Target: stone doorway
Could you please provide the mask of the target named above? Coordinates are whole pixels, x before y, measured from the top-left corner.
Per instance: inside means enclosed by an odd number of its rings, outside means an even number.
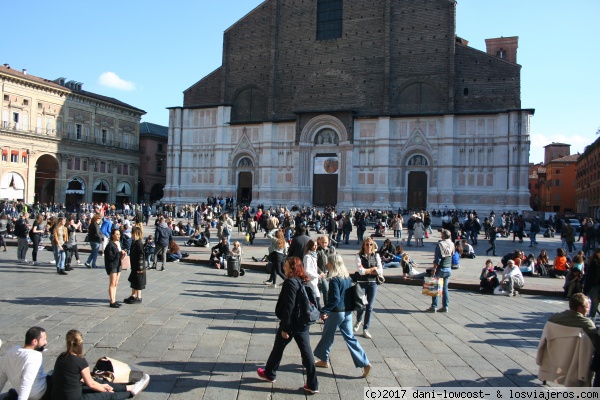
[[[427,180],[428,178],[426,173],[422,171],[414,171],[409,173],[408,178],[407,205],[408,210],[427,210]]]

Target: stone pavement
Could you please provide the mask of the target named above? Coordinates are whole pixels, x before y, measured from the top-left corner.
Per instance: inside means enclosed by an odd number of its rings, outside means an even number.
[[[297,347],[292,343],[287,349],[275,385],[257,379],[256,369],[264,365],[272,346],[277,325],[274,309],[279,290],[262,285],[265,273],[249,269],[245,276],[237,278],[224,277],[223,272],[194,262],[168,263],[165,272],[149,271],[147,288],[143,293],[143,303],[114,309],[108,307],[107,293],[108,279],[103,269],[77,268],[67,276],[56,275],[54,265],[35,266],[15,264],[16,247],[9,247],[8,252],[0,252],[0,338],[3,342],[0,359],[11,345],[22,344],[25,330],[35,324],[47,329],[49,345],[44,357],[46,369],[52,369],[57,355],[64,349],[64,336],[69,329],[78,329],[84,335],[86,360],[92,363],[101,356],[110,356],[138,366],[150,374],[153,380],[140,399],[190,399],[303,398],[303,372]],[[539,386],[535,361],[536,348],[544,324],[550,314],[567,308],[566,301],[542,295],[525,295],[514,298],[485,296],[467,290],[451,290],[450,314],[431,314],[422,312],[430,305],[430,298],[421,295],[419,286],[385,284],[379,287],[371,329],[373,340],[359,338],[373,366],[372,374],[366,379],[361,378],[361,371],[353,367],[349,352],[338,333],[332,350],[331,369],[319,369],[320,397],[330,399],[362,399],[364,386]],[[479,274],[485,257],[467,261],[455,276],[457,281],[463,273],[467,281]],[[420,264],[429,264],[434,240],[430,239],[423,251],[410,251]],[[121,278],[117,299],[124,299],[130,295],[126,272]],[[351,271],[352,256],[359,246],[340,247]],[[314,349],[320,337],[321,324],[311,327],[311,342]],[[208,249],[188,247],[191,257],[207,258]],[[261,254],[266,246],[245,246],[246,258],[254,252]],[[40,260],[51,261],[51,251],[40,251]],[[502,243],[502,255],[513,247],[512,243]],[[538,280],[561,284],[560,280],[531,278],[527,282]],[[266,238],[256,242],[266,244]]]

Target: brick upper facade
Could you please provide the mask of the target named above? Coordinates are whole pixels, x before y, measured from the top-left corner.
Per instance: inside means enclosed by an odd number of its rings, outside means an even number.
[[[435,114],[444,114],[456,112],[491,111],[520,108],[520,65],[455,42],[455,2],[446,0],[384,1],[345,1],[343,38],[330,40],[316,40],[316,7],[308,7],[304,0],[267,0],[225,32],[223,66],[185,91],[184,107],[233,104],[232,122],[246,122],[249,115],[251,121],[273,121],[295,119],[298,113],[321,111],[352,111],[355,116]],[[266,107],[263,113],[236,112],[236,106],[245,109]],[[243,94],[252,90],[251,96]]]

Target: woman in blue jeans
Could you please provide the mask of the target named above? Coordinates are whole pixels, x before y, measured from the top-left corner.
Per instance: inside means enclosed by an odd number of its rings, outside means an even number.
[[[64,243],[68,240],[67,230],[65,226],[65,217],[59,217],[53,229],[52,241],[54,257],[56,263],[57,273],[61,275],[67,275],[67,272],[65,272],[65,266],[66,256],[65,251],[63,248]]]
[[[370,326],[370,321],[377,290],[377,275],[383,275],[383,269],[380,256],[377,252],[377,246],[374,240],[369,237],[364,240],[356,257],[356,263],[358,271],[358,281],[366,294],[368,303],[366,309],[362,309],[357,312],[357,320],[354,328],[354,332],[358,331],[362,323],[363,316],[364,314],[363,337],[370,339],[372,336],[368,330]]]
[[[88,230],[88,239],[91,248],[91,252],[85,264],[86,268],[96,268],[98,254],[102,240],[102,235],[100,230],[100,226],[98,222],[101,218],[101,214],[95,214],[92,218]]]
[[[443,284],[442,307],[439,311],[448,313],[449,301],[448,284],[452,271],[451,267],[452,263],[452,256],[455,252],[455,246],[451,240],[451,232],[446,229],[442,229],[442,240],[438,242],[435,249],[432,276],[439,278],[444,278]],[[432,297],[432,304],[430,308],[425,311],[429,312],[437,312],[438,299],[439,295],[435,297]]]
[[[352,328],[353,295],[351,291],[352,281],[340,255],[336,253],[328,256],[327,268],[331,277],[326,305],[322,310],[321,318],[325,321],[321,339],[315,349],[314,356],[321,359],[314,364],[318,367],[330,368],[329,359],[331,349],[336,331],[338,327],[351,354],[354,364],[356,368],[363,368],[363,377],[367,377],[371,370],[371,366],[366,354],[354,335]]]

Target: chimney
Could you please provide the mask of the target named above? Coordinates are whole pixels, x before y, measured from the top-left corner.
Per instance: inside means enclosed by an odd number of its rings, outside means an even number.
[[[513,63],[517,63],[518,35],[513,37],[504,37],[488,39],[485,40],[486,44],[486,52],[489,54]]]
[[[27,69],[22,69],[22,73],[25,75],[27,75]]]

